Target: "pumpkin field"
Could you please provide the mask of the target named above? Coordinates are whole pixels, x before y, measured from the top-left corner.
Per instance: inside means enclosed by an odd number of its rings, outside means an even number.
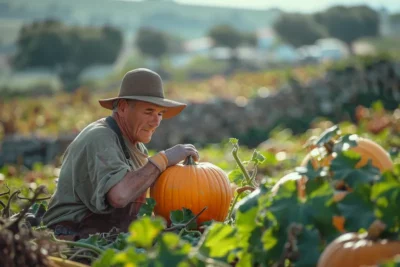
[[[75,241],[59,240],[40,220],[57,185],[61,159],[57,159],[54,164],[35,163],[31,169],[21,164],[7,164],[0,169],[0,266],[92,266],[97,267],[120,266],[262,266],[287,267],[400,266],[400,107],[388,111],[378,100],[371,107],[359,106],[355,111],[356,121],[333,122],[326,118],[316,118],[307,131],[296,135],[289,129],[277,126],[256,148],[246,147],[237,136],[226,136],[225,140],[199,147],[200,161],[195,163],[190,157],[183,162],[166,170],[148,192],[145,204],[140,209],[139,218],[130,225],[129,232],[121,233],[113,230]],[[0,102],[0,119],[4,122],[1,137],[11,133],[27,135],[33,132],[38,136],[55,136],[66,133],[77,133],[90,122],[109,113],[98,106],[99,94],[91,94],[84,87],[73,94],[58,94],[50,97],[30,98],[11,98]],[[166,94],[172,98],[179,95],[179,88],[184,88],[182,97],[195,101],[205,101],[215,95],[231,99],[239,95],[250,99],[262,85],[278,90],[285,77],[280,71],[277,75],[238,74],[232,79],[219,77],[195,83],[169,84]],[[300,68],[293,71],[299,81],[306,82],[322,74],[318,69]],[[222,88],[234,88],[227,93]]]

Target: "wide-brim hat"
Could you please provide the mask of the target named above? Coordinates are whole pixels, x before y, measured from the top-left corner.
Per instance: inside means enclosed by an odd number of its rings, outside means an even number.
[[[99,102],[102,107],[112,110],[114,101],[120,99],[127,99],[145,101],[159,106],[166,107],[166,111],[163,116],[164,120],[175,116],[181,112],[186,106],[186,104],[171,100],[164,97],[163,83],[161,77],[155,72],[145,68],[139,68],[130,71],[125,74],[122,80],[120,88],[119,95],[116,97],[105,99],[100,99]]]

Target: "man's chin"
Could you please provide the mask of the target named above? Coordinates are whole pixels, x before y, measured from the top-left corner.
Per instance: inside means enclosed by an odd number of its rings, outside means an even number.
[[[150,142],[151,141],[151,137],[149,138],[144,138],[140,141],[145,144],[146,144]]]

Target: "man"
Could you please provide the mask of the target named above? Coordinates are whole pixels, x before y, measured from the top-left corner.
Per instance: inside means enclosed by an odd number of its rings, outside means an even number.
[[[48,209],[43,218],[44,224],[53,229],[59,238],[72,239],[86,238],[90,234],[101,232],[107,232],[115,226],[122,231],[127,231],[129,225],[136,217],[141,205],[145,202],[146,191],[166,168],[183,160],[190,155],[197,161],[199,157],[198,152],[192,144],[180,144],[149,157],[144,144],[150,142],[152,135],[162,120],[178,115],[187,105],[164,98],[162,79],[158,74],[148,69],[140,68],[126,73],[122,81],[118,97],[107,99],[99,100],[101,106],[108,109],[113,110],[112,116],[95,121],[82,130],[69,146],[65,152],[56,191],[49,203]]]

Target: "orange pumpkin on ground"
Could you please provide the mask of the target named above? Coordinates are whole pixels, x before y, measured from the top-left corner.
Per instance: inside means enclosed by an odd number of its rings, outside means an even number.
[[[160,176],[150,190],[150,196],[157,202],[154,211],[155,215],[161,216],[170,223],[170,212],[184,208],[190,209],[196,216],[204,207],[208,207],[197,219],[198,226],[208,220],[223,221],[227,216],[233,195],[231,186],[228,177],[222,169],[210,163],[205,162],[195,163],[191,157],[188,157],[183,163],[167,168]]]
[[[340,236],[330,243],[324,250],[319,259],[317,267],[342,267],[347,266],[351,267],[372,266],[376,266],[383,261],[391,259],[400,254],[400,241],[393,241],[378,239],[381,232],[385,229],[385,225],[379,221],[375,221],[368,230],[368,233],[358,234],[360,233],[347,233]]]
[[[361,155],[360,161],[356,164],[355,168],[360,168],[364,166],[368,163],[368,160],[371,160],[373,166],[377,168],[382,172],[389,170],[393,168],[393,163],[389,155],[380,145],[373,141],[365,138],[358,137],[357,142],[357,146],[349,148],[353,151]],[[314,168],[317,168],[321,166],[328,166],[334,157],[331,154],[326,156],[322,161],[318,161],[309,154],[302,160],[301,166],[306,166],[311,158],[311,163]],[[298,193],[300,197],[305,197],[305,190],[306,178],[298,179]],[[343,196],[338,200],[340,200],[345,196]]]

